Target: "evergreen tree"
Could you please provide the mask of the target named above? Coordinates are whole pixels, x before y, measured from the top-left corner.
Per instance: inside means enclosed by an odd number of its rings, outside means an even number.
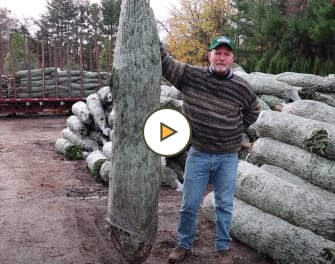
[[[106,35],[109,40],[109,45],[105,45],[104,47],[105,61],[105,66],[108,73],[111,69],[111,68],[113,57],[115,42],[117,29],[118,29],[119,20],[121,9],[121,0],[101,0],[102,10],[102,15],[103,17],[101,25],[103,33]]]
[[[315,47],[315,55],[321,57],[326,58],[329,53],[335,56],[335,8],[329,0],[309,0],[307,7],[307,14],[309,18],[314,22],[310,24],[309,31],[310,37]]]
[[[11,56],[10,50],[7,54],[5,60],[5,65],[7,72],[11,72],[11,71],[13,67],[14,66],[15,71],[27,69],[25,68],[31,68],[30,66],[34,64],[35,58],[35,54],[31,53],[29,55],[29,59],[27,54],[26,53],[26,45],[27,41],[25,36],[22,34],[18,32],[14,32],[12,35],[12,41],[13,53]],[[31,63],[31,65],[27,66],[27,63],[28,59]],[[12,66],[12,61],[14,64]],[[10,57],[13,56],[13,58]]]
[[[0,7],[0,33],[1,31],[0,40],[0,74],[4,73],[5,56],[9,51],[8,45],[10,33],[17,28],[18,28],[18,23],[17,19],[13,18],[11,14],[10,10],[6,9],[7,8]]]
[[[66,61],[69,56],[70,45],[69,41],[73,36],[73,32],[76,32],[76,18],[78,15],[78,4],[75,3],[74,0],[49,0],[46,6],[47,10],[47,14],[43,16],[48,22],[49,29],[55,37],[57,41],[56,43],[57,47],[56,48],[58,52],[57,55],[57,66],[62,67],[68,62]]]
[[[171,16],[168,20],[166,29],[171,33],[167,37],[167,42],[170,51],[175,57],[184,62],[195,64],[204,65],[208,64],[207,56],[208,48],[212,38],[219,35],[224,35],[228,33],[228,22],[229,2],[220,0],[181,0],[180,3],[181,8],[173,8],[171,11]]]

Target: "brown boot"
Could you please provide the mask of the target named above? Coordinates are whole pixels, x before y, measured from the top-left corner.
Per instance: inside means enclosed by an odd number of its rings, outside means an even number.
[[[191,250],[180,247],[177,246],[177,247],[173,249],[173,251],[169,254],[168,258],[168,262],[171,263],[176,263],[182,261],[186,256],[190,254],[190,251]]]
[[[218,250],[218,262],[216,263],[221,264],[233,264],[233,260],[231,255],[230,255],[228,250]]]

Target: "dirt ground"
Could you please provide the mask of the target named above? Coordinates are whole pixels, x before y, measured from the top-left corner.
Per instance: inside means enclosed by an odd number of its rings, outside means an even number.
[[[109,264],[126,263],[116,252],[105,228],[106,222],[108,187],[98,183],[91,177],[84,161],[65,161],[63,156],[55,152],[54,144],[65,124],[66,116],[25,117],[0,117],[0,241],[0,264],[7,264]],[[181,193],[168,187],[162,187],[160,194],[159,209],[159,221],[158,234],[150,256],[145,263],[150,264],[158,264],[167,263],[167,256],[175,245],[179,205],[181,198]],[[202,264],[215,263],[214,232],[214,225],[210,222],[200,212],[197,238],[191,254],[183,263]],[[235,264],[271,264],[275,262],[258,254],[253,250],[237,241],[233,241],[232,250]]]

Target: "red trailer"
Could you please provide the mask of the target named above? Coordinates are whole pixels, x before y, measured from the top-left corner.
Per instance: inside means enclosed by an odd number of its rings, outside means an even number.
[[[67,71],[68,73],[66,85],[58,83],[59,77],[57,68],[52,68],[52,74],[54,74],[54,79],[50,80],[50,77],[47,81],[52,81],[52,91],[48,90],[51,86],[47,86],[45,76],[45,69],[42,69],[42,75],[40,85],[36,87],[36,82],[32,81],[31,70],[28,70],[28,80],[25,84],[25,87],[21,86],[20,79],[17,75],[11,76],[1,76],[0,81],[0,114],[21,113],[35,113],[51,111],[58,113],[70,111],[73,104],[78,101],[86,101],[86,96],[91,93],[95,92],[100,88],[108,83],[108,76],[104,73],[103,78],[100,72],[85,72],[81,71],[76,78],[76,83],[71,83],[71,71]],[[88,80],[86,76],[93,76],[95,78],[93,86],[95,86],[90,90],[84,90],[84,80]],[[74,88],[73,85],[77,85]],[[33,87],[32,82],[35,86]]]
[[[56,96],[52,97],[48,96],[48,97],[45,96],[44,87],[45,86],[41,87],[42,92],[42,96],[38,97],[33,97],[31,93],[26,97],[21,98],[19,92],[20,87],[16,87],[12,77],[12,82],[5,79],[7,78],[0,77],[0,114],[23,113],[34,113],[50,111],[59,113],[71,110],[72,104],[78,101],[87,99],[83,96],[75,97],[70,96],[61,98]],[[8,89],[8,85],[12,86],[10,94]],[[56,87],[55,95],[59,94],[57,90],[57,84]],[[82,91],[80,94],[83,95]]]
[[[21,113],[34,113],[50,111],[55,112],[65,112],[71,110],[72,105],[77,101],[84,100],[86,99],[83,97],[78,97],[70,98],[72,97],[64,98],[45,98],[0,98],[0,114]]]

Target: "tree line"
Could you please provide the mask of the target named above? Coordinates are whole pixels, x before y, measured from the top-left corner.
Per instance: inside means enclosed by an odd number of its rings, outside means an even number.
[[[237,43],[237,62],[243,66],[248,72],[258,71],[276,74],[280,72],[289,71],[326,75],[335,72],[335,0],[180,0],[180,6],[171,9],[171,15],[167,21],[165,27],[167,34],[165,40],[170,49],[171,53],[184,62],[207,65],[207,54],[210,40],[217,35],[230,35]]]
[[[207,55],[209,44],[212,38],[218,35],[229,35],[235,40],[237,48],[236,62],[249,72],[258,71],[276,74],[280,72],[289,71],[327,75],[335,72],[335,0],[179,0],[179,6],[170,8],[168,17],[165,22],[156,17],[159,30],[165,32],[163,41],[167,44],[169,51],[178,59],[191,64],[207,65]],[[113,59],[114,45],[120,13],[121,0],[101,0],[100,4],[92,4],[87,0],[48,0],[46,11],[39,19],[32,19],[21,22],[11,16],[10,10],[0,7],[0,73],[13,71],[13,63],[16,70],[22,69],[53,66],[70,69],[79,69],[95,71],[110,71]],[[35,29],[33,33],[31,28]]]
[[[113,50],[120,12],[120,8],[121,0],[101,0],[100,5],[96,3],[92,4],[87,0],[48,0],[46,6],[46,12],[38,19],[28,18],[21,22],[16,18],[11,15],[11,11],[0,6],[0,28],[2,33],[0,40],[0,73],[10,73],[13,69],[18,70],[30,68],[47,67],[58,67],[64,69],[79,69],[95,71],[101,70],[106,71],[110,71],[113,57]]]

